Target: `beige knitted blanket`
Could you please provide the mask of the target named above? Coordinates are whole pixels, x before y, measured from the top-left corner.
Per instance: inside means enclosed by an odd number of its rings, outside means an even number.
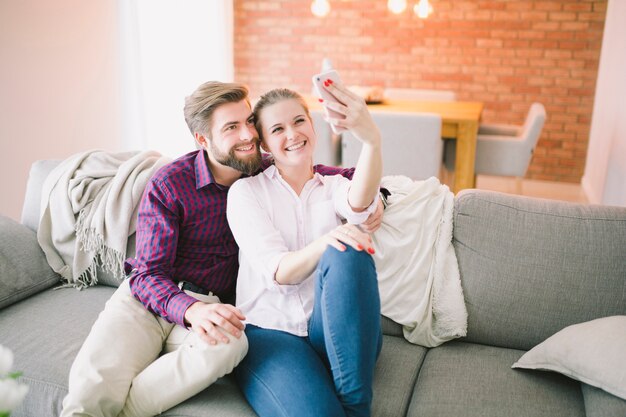
[[[453,212],[453,194],[434,177],[421,181],[415,181],[403,176],[385,176],[380,184],[392,193],[379,230],[372,237],[376,251],[374,258],[378,275],[382,314],[402,325],[405,338],[410,342],[428,347],[437,346],[449,340],[466,335],[467,325],[467,316],[456,255],[452,242]]]
[[[37,235],[39,243],[52,269],[61,275],[67,285],[81,289],[98,283],[97,266],[123,279],[123,265],[128,237],[135,232],[138,207],[146,184],[155,171],[170,160],[153,151],[112,153],[95,150],[74,155],[65,160],[49,174],[43,185],[39,226]]]

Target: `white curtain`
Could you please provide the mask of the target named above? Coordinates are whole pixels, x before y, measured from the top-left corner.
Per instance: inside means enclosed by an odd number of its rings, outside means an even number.
[[[195,149],[194,141],[185,124],[183,114],[184,98],[203,82],[211,80],[232,81],[234,77],[233,46],[233,0],[187,0],[180,2],[168,0],[118,0],[120,15],[119,40],[121,44],[122,128],[123,143],[127,149],[152,149],[174,158]]]

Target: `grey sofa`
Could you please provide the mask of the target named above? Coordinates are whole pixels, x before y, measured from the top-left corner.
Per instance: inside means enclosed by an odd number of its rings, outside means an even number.
[[[578,416],[601,417],[626,416],[626,402],[601,390],[553,372],[510,369],[526,351],[568,325],[607,316],[626,314],[626,208],[578,205],[467,189],[455,198],[454,239],[469,317],[467,337],[430,349],[410,344],[403,337],[399,326],[383,317],[384,346],[376,368],[373,416]],[[15,355],[15,369],[23,371],[22,381],[31,387],[25,402],[11,415],[35,417],[58,416],[66,392],[69,368],[83,340],[117,283],[112,277],[102,276],[100,285],[81,291],[69,288],[55,289],[59,279],[48,267],[36,241],[37,214],[42,180],[57,162],[40,160],[32,166],[21,225],[3,217],[0,223],[1,240],[0,313],[0,343],[12,349]],[[254,416],[231,376],[227,376],[203,392],[163,414],[167,416]]]

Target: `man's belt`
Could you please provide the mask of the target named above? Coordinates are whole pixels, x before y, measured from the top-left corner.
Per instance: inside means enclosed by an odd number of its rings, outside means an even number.
[[[178,287],[182,290],[186,290],[195,293],[204,295],[208,295],[212,293],[209,291],[203,288],[186,281],[181,281],[178,283]]]

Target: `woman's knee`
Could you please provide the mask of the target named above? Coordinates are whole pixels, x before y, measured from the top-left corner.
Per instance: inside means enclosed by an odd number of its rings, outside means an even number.
[[[337,268],[354,268],[375,271],[375,267],[372,256],[364,250],[359,251],[349,246],[347,246],[345,251],[340,251],[333,247],[329,246],[325,251],[319,263],[320,268],[326,268],[330,267]]]
[[[341,286],[350,282],[350,286],[355,286],[358,288],[377,288],[377,276],[374,262],[371,256],[365,251],[358,251],[350,247],[343,252],[336,250],[335,248],[329,247],[325,252],[318,266],[317,274],[320,286],[326,286],[328,278]]]

